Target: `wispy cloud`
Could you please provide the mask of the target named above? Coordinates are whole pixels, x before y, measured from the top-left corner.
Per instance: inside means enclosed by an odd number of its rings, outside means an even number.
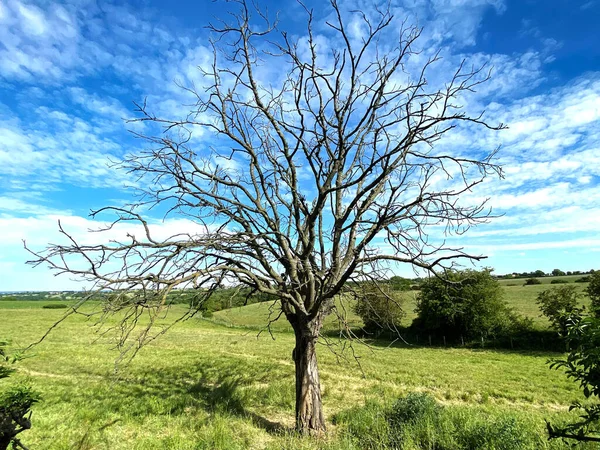
[[[57,217],[71,226],[82,240],[86,229],[98,224],[82,217],[86,212],[68,206],[70,189],[85,188],[99,193],[89,200],[95,205],[128,195],[120,189],[132,181],[126,174],[109,167],[110,161],[118,161],[129,152],[143,148],[144,142],[133,139],[122,119],[134,116],[131,101],[147,100],[152,112],[172,118],[184,117],[194,100],[174,83],[201,88],[207,83],[199,69],[213,62],[205,30],[172,26],[178,19],[165,22],[160,11],[121,2],[82,0],[55,2],[7,0],[0,3],[0,175],[0,251],[2,267],[25,274],[13,264],[23,260],[19,242],[24,237],[40,245],[55,237]],[[553,85],[553,73],[548,69],[561,45],[561,39],[541,31],[540,23],[520,19],[514,31],[530,41],[527,46],[505,50],[480,46],[486,21],[503,16],[513,5],[501,0],[401,0],[390,2],[396,17],[423,27],[422,37],[415,47],[420,53],[405,69],[409,74],[440,49],[442,58],[427,77],[430,88],[443,85],[463,59],[468,67],[491,67],[493,78],[460,101],[468,113],[485,110],[488,121],[509,123],[510,129],[497,134],[461,125],[437,144],[458,154],[484,154],[500,145],[498,160],[507,175],[504,181],[488,180],[462,201],[477,202],[489,197],[491,205],[505,216],[469,234],[469,244],[492,253],[526,250],[531,253],[544,248],[588,248],[600,246],[595,236],[600,216],[600,74],[586,71],[563,84]],[[322,25],[314,30],[323,64],[331,63],[331,48],[339,46]],[[302,38],[302,10],[296,4],[281,12],[284,25],[296,26],[294,36]],[[264,65],[256,70],[267,86],[281,81],[284,71],[280,65]],[[371,1],[355,0],[341,2],[346,11],[359,10],[370,16],[375,10]],[[155,223],[159,230],[194,229],[192,222]],[[359,41],[364,30],[357,18],[349,23],[350,38]],[[192,143],[202,149],[213,142],[210,135],[197,132]],[[380,43],[382,51],[396,41],[398,26]],[[320,21],[328,14],[317,5],[316,14]],[[596,0],[580,5],[584,11],[596,6]],[[48,278],[40,277],[47,286],[57,286]],[[544,243],[533,240],[536,235],[544,236]],[[439,184],[451,182],[440,176]]]

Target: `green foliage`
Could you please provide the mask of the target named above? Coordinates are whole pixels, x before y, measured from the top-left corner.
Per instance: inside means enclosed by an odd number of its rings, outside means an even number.
[[[507,415],[495,418],[489,421],[481,420],[476,420],[470,427],[466,427],[458,433],[457,440],[463,449],[490,449],[501,450],[536,449],[538,445],[532,431],[527,429],[526,425],[513,416]]]
[[[42,306],[43,309],[63,309],[68,308],[68,305],[64,304],[57,303],[55,304],[47,304]]]
[[[394,276],[389,279],[389,284],[391,289],[397,291],[406,291],[411,289],[411,285],[412,281],[408,279],[400,277],[401,276]]]
[[[563,368],[567,377],[578,383],[585,397],[595,402],[591,404],[583,404],[577,401],[572,404],[570,409],[575,409],[581,412],[580,421],[560,427],[547,423],[548,430],[550,438],[567,438],[583,441],[600,441],[600,319],[593,317],[583,317],[577,313],[565,317],[566,327],[565,339],[569,350],[566,359],[559,359],[551,362],[550,367],[556,369]]]
[[[551,280],[550,284],[567,284],[568,282],[568,280],[562,279],[554,279],[552,280]]]
[[[595,271],[588,277],[590,278],[588,288],[587,286],[586,292],[590,299],[591,300],[590,309],[594,315],[596,317],[600,318],[600,271]]]
[[[580,301],[580,294],[575,286],[561,286],[548,289],[539,293],[537,299],[537,303],[543,315],[547,317],[553,328],[563,334],[566,330],[567,318],[572,314],[581,312],[581,308],[578,306]]]
[[[14,372],[14,368],[10,365],[16,361],[16,357],[12,357],[8,355],[6,349],[8,342],[0,339],[0,379],[6,378]]]
[[[525,280],[524,286],[529,285],[535,285],[542,284],[540,280],[536,278],[529,278]]]
[[[20,447],[24,448],[17,437],[20,433],[31,428],[30,415],[30,410],[33,404],[39,401],[39,396],[27,386],[18,385],[7,388],[5,386],[0,392],[0,450],[6,450],[11,443],[14,449]],[[13,356],[9,356],[6,351],[7,341],[0,341],[0,379],[6,379],[15,371],[11,366],[19,359],[19,355]]]
[[[222,310],[234,308],[256,303],[260,303],[270,301],[274,301],[276,297],[266,294],[253,292],[248,288],[234,287],[236,288],[221,288],[212,293],[199,307],[204,317],[212,317],[212,313]],[[186,303],[192,303],[197,300],[193,290],[185,291],[182,298],[186,298]]]
[[[349,435],[351,439],[355,442],[357,448],[365,450],[381,450],[389,448],[390,432],[390,428],[388,420],[388,412],[380,403],[373,400],[367,400],[364,406],[357,406],[339,413],[333,418],[333,423],[342,426],[345,434]]]
[[[422,283],[422,288],[417,298],[417,318],[415,326],[433,334],[441,335],[456,339],[461,336],[466,339],[496,337],[509,333],[517,324],[518,318],[503,300],[503,289],[491,275],[489,270],[476,271],[472,270],[447,272],[445,280],[432,277]]]
[[[396,331],[405,315],[401,301],[402,297],[394,295],[386,284],[372,283],[363,283],[353,291],[356,298],[356,302],[354,306],[354,311],[363,321],[365,329],[371,331],[383,330]]]
[[[428,393],[411,392],[398,400],[389,408],[370,400],[363,407],[356,407],[336,415],[334,421],[343,431],[351,437],[357,447],[362,449],[435,450],[534,450],[547,447],[544,439],[533,424],[512,413],[491,414],[477,409],[441,405]]]
[[[426,418],[433,422],[437,422],[439,418],[441,407],[430,394],[419,392],[412,392],[396,401],[392,408],[388,419],[392,428],[395,429],[407,423],[416,423]]]
[[[553,269],[552,271],[552,275],[555,276],[565,276],[566,274],[565,272],[559,269]]]
[[[430,394],[414,392],[397,400],[388,415],[388,421],[390,425],[390,443],[395,448],[402,448],[402,444],[409,440],[419,444],[428,446],[430,442],[435,443],[436,430],[440,429],[441,418],[442,414],[442,408]]]
[[[577,278],[575,281],[575,283],[589,283],[591,281],[591,277],[589,276],[582,276],[584,277]]]

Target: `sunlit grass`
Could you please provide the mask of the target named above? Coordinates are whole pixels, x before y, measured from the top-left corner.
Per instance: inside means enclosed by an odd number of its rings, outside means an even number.
[[[66,321],[35,349],[34,355],[19,364],[20,370],[14,381],[26,381],[42,394],[43,401],[34,407],[33,429],[23,434],[24,442],[37,449],[119,449],[276,448],[331,449],[364,448],[349,431],[351,425],[340,422],[333,426],[335,416],[372,400],[384,405],[411,391],[429,391],[436,399],[459,413],[466,407],[471,414],[516,415],[539,433],[540,448],[545,448],[544,419],[566,417],[569,403],[581,397],[576,385],[559,372],[549,370],[546,363],[551,354],[466,349],[355,347],[360,368],[348,351],[349,361],[340,360],[323,344],[319,349],[324,406],[330,429],[326,440],[300,439],[293,433],[294,371],[291,353],[295,340],[291,333],[274,331],[273,338],[266,332],[257,338],[257,329],[229,328],[195,318],[179,325],[143,350],[134,361],[115,376],[113,371],[116,355],[108,342],[92,343],[97,336],[93,327],[80,316]],[[43,309],[39,308],[1,309],[0,336],[10,338],[15,346],[23,346],[39,338],[64,311]],[[260,307],[253,305],[246,310],[251,317]],[[557,443],[551,448],[564,448]]]

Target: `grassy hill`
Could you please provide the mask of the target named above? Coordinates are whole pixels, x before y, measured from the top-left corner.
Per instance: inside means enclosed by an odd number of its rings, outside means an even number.
[[[507,303],[521,315],[532,318],[540,327],[545,327],[548,323],[545,317],[541,317],[536,300],[539,293],[551,287],[550,279],[565,278],[571,283],[580,276],[554,277],[540,278],[543,284],[523,286],[525,279],[501,280],[500,282],[505,292],[504,297]],[[270,313],[272,319],[276,318],[278,310],[272,303],[260,303],[242,307],[219,311],[214,313],[213,320],[217,323],[232,326],[237,326],[255,329],[263,329],[268,322]],[[353,312],[353,301],[348,299],[338,299],[336,303],[337,310],[351,327],[360,327],[362,323],[361,319]],[[399,294],[403,301],[404,309],[407,314],[402,324],[408,326],[415,317],[416,297],[419,291],[410,291]],[[271,325],[272,329],[280,331],[292,331],[284,316],[277,321]],[[327,318],[325,325],[326,330],[336,329],[338,318],[334,315]],[[589,283],[573,283],[577,288],[582,293]],[[587,305],[588,299],[584,298],[582,303]]]

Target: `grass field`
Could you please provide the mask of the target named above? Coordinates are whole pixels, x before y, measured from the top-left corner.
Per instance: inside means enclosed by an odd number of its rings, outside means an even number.
[[[576,385],[559,372],[549,370],[546,363],[553,354],[468,349],[355,347],[361,369],[347,351],[348,361],[341,360],[325,346],[320,347],[319,358],[329,432],[325,439],[301,439],[292,433],[294,400],[292,350],[295,340],[282,324],[276,326],[273,336],[247,329],[228,327],[200,319],[184,322],[150,345],[116,377],[113,373],[115,353],[106,342],[92,343],[97,336],[83,317],[73,317],[64,323],[36,348],[33,355],[19,364],[19,371],[11,382],[27,382],[42,394],[43,401],[34,406],[33,428],[21,436],[30,449],[282,449],[349,449],[374,448],[350,432],[366,424],[364,404],[388,405],[399,396],[412,391],[428,392],[458,416],[492,418],[513,417],[525,428],[534,430],[535,441],[527,448],[570,448],[559,442],[548,443],[544,435],[544,419],[561,420],[569,416],[568,405],[581,397]],[[31,303],[0,302],[0,336],[10,338],[14,346],[23,346],[39,338],[65,311],[32,307]],[[216,318],[248,318],[239,325],[256,326],[255,321],[264,316],[263,305],[252,305],[243,311],[215,314]],[[530,286],[526,295],[535,297],[538,286]]]

